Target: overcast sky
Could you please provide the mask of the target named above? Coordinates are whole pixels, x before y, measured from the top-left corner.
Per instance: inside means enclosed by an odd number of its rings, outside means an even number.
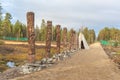
[[[106,26],[111,27],[113,27],[120,28],[120,0],[1,0],[2,5],[3,9],[3,14],[5,14],[7,12],[11,13],[13,18],[12,21],[13,22],[17,21],[15,20],[19,20],[22,22],[26,24],[26,12],[31,11],[33,11],[35,14],[35,24],[39,26],[40,26],[42,18],[46,20],[44,21],[51,20],[53,21],[53,25],[59,24],[63,27],[73,28],[77,30],[82,26],[87,26],[87,27],[95,29],[95,30],[97,34],[99,30]]]

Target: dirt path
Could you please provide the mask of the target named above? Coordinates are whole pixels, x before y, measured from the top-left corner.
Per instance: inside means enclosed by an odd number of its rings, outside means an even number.
[[[84,50],[80,51],[74,55],[72,57],[60,62],[60,63],[48,69],[42,70],[43,71],[33,73],[29,75],[26,75],[26,76],[14,79],[15,80],[120,80],[120,70],[118,70],[118,69],[115,65],[108,57],[103,50],[99,43],[94,43],[96,44],[91,45],[89,50]]]
[[[10,41],[4,40],[3,42],[6,44],[23,44],[27,45],[29,43],[27,42],[22,42],[14,41]],[[34,44],[40,46],[45,46],[45,43],[41,43],[37,42]],[[55,47],[57,45],[53,44],[51,46]]]

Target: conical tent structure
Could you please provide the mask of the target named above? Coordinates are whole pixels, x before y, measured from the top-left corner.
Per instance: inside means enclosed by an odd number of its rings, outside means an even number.
[[[79,48],[82,49],[89,49],[89,47],[85,38],[83,34],[80,32],[79,37]]]

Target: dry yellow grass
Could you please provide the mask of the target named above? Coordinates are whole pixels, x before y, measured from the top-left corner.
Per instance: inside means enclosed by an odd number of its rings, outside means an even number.
[[[2,67],[6,67],[6,63],[11,60],[15,62],[16,66],[23,64],[25,64],[23,63],[27,61],[28,53],[28,46],[26,45],[22,45],[16,44],[18,45],[12,44],[13,45],[7,44],[3,44],[5,45],[0,45],[0,62],[1,60],[0,65],[0,70],[4,68]],[[39,60],[43,58],[44,56],[45,58],[45,47],[43,46],[36,46],[36,52],[35,56],[36,60]],[[51,56],[56,53],[56,49],[57,48],[53,47],[51,49]]]

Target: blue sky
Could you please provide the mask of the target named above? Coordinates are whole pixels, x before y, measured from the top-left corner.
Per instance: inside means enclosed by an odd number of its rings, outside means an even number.
[[[15,20],[19,20],[22,22],[26,24],[26,12],[31,11],[35,12],[35,24],[39,26],[40,26],[42,18],[46,20],[44,21],[51,20],[53,21],[53,25],[59,24],[63,27],[73,28],[76,30],[77,30],[82,26],[86,26],[86,27],[95,29],[95,30],[97,34],[99,30],[106,26],[111,27],[113,27],[120,28],[120,0],[1,0],[2,5],[3,9],[3,14],[5,14],[7,12],[11,13],[13,18],[12,21],[13,22],[17,21]]]

